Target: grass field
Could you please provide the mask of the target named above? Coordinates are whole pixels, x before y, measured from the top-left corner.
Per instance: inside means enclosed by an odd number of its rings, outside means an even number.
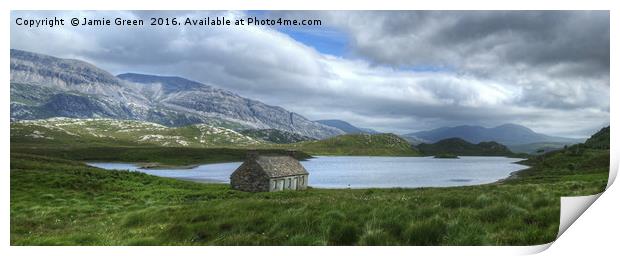
[[[124,156],[120,161],[131,159],[131,150],[124,154],[110,152],[124,152],[116,148],[83,150],[70,153],[54,152],[53,147],[42,150],[27,146],[11,145],[11,245],[526,245],[547,243],[555,239],[558,230],[560,196],[596,194],[603,191],[607,182],[609,163],[609,152],[608,148],[589,145],[581,145],[529,159],[525,162],[533,167],[501,183],[477,186],[448,188],[390,189],[310,189],[306,191],[267,193],[249,193],[231,190],[227,185],[202,184],[151,176],[135,172],[109,171],[89,167],[78,161],[80,154],[110,157],[101,160],[112,161],[114,157]],[[186,165],[191,158],[183,159],[187,152],[175,153],[163,148],[153,148],[137,155],[153,155],[155,161]]]

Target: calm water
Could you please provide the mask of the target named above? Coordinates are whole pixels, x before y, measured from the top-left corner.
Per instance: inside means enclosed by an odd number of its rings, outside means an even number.
[[[432,157],[367,157],[323,156],[300,162],[310,172],[309,185],[314,187],[329,188],[363,188],[374,187],[378,188],[395,187],[441,187],[471,185],[490,183],[509,176],[511,172],[527,168],[526,166],[513,163],[522,159],[499,157],[460,157],[460,159],[436,159]],[[106,169],[138,171],[158,176],[211,182],[228,183],[230,174],[242,163],[235,162],[233,163],[209,164],[201,165],[192,169],[139,169],[135,164],[121,163],[88,163],[93,166]]]

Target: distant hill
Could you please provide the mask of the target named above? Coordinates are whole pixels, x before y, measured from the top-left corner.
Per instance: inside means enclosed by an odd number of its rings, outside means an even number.
[[[507,147],[496,142],[481,142],[477,144],[470,143],[460,138],[448,138],[432,144],[423,143],[416,146],[423,155],[447,155],[470,156],[510,156],[515,155]]]
[[[410,143],[394,134],[385,133],[387,134],[353,134],[341,135],[323,140],[303,142],[290,145],[286,145],[314,155],[357,155],[380,156],[414,156],[419,155],[418,151],[412,147]]]
[[[278,144],[282,144],[295,143],[305,141],[316,140],[313,138],[289,132],[273,129],[248,129],[240,131],[240,133],[252,138],[259,140],[261,140]]]
[[[537,133],[530,129],[524,126],[513,124],[505,124],[491,128],[487,128],[479,126],[470,126],[444,127],[432,130],[412,133],[405,135],[428,141],[430,143],[437,142],[444,139],[451,138],[460,138],[471,143],[478,143],[486,141],[494,141],[506,145],[515,145],[545,142],[556,142],[570,144],[584,142],[580,139],[558,137]]]
[[[343,120],[332,119],[330,120],[318,120],[314,121],[324,125],[336,128],[341,130],[347,134],[360,134],[364,133],[369,134],[378,134],[379,132],[372,129],[367,128],[363,128],[357,127]]]

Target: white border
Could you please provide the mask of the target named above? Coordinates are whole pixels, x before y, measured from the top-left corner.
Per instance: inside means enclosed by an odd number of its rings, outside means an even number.
[[[7,22],[1,27],[2,38],[0,48],[5,50],[0,52],[3,61],[0,68],[1,81],[5,81],[5,92],[0,94],[3,104],[0,118],[5,136],[1,136],[3,146],[0,153],[2,168],[0,203],[5,207],[0,216],[0,224],[3,231],[0,235],[2,255],[133,255],[137,254],[160,255],[178,254],[189,255],[220,254],[276,254],[317,255],[347,254],[364,255],[419,253],[423,254],[456,255],[498,255],[535,253],[546,249],[548,245],[525,247],[387,247],[199,247],[15,247],[9,247],[10,231],[10,196],[9,155],[10,151],[9,130],[10,111],[9,106],[10,98],[7,82],[10,78],[9,58],[10,38],[10,10],[178,10],[261,10],[265,9],[284,10],[400,10],[484,10],[507,9],[530,10],[611,10],[611,71],[617,66],[618,52],[613,50],[613,45],[618,45],[618,34],[614,32],[614,28],[618,28],[618,19],[614,19],[615,9],[613,1],[593,0],[576,2],[563,0],[530,0],[510,1],[474,0],[393,1],[389,0],[375,1],[367,0],[351,1],[315,0],[303,2],[281,0],[261,1],[245,1],[237,0],[206,2],[183,0],[166,1],[162,0],[139,1],[111,0],[98,2],[61,0],[49,1],[40,0],[28,1],[23,0],[18,2],[1,1],[3,21]],[[620,192],[613,185],[601,197],[574,225],[565,232],[545,254],[562,255],[579,251],[586,253],[591,251],[610,252],[616,251],[614,239],[619,227],[617,216]],[[614,179],[618,169],[618,136],[617,115],[610,117],[612,142],[610,180]],[[618,104],[611,100],[611,113],[618,113]],[[611,86],[610,95],[618,95],[617,86]],[[611,85],[615,81],[612,74]]]

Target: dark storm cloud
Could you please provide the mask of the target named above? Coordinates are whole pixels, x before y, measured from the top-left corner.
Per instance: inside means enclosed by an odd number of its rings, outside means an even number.
[[[11,47],[64,57],[87,60],[114,73],[133,72],[181,76],[231,90],[243,96],[282,106],[313,119],[343,119],[358,125],[386,131],[407,132],[445,125],[480,124],[489,126],[509,122],[524,124],[539,131],[560,135],[583,136],[601,125],[609,123],[609,12],[572,12],[522,12],[349,12],[267,12],[266,17],[322,18],[324,27],[330,31],[343,31],[348,39],[346,57],[322,54],[309,45],[303,44],[272,27],[171,27],[105,28],[24,29],[11,25]],[[43,16],[149,17],[160,13],[142,12],[19,12],[23,16]],[[224,15],[232,18],[246,16],[244,12],[176,12],[165,12],[166,16],[214,17]],[[438,70],[425,72],[411,70]]]
[[[355,51],[377,63],[393,65],[409,65],[430,64],[453,66],[468,68],[467,59],[481,55],[493,54],[496,62],[484,64],[490,66],[498,63],[505,64],[551,65],[561,63],[584,63],[583,68],[590,70],[594,64],[597,72],[608,73],[609,65],[609,12],[605,11],[448,11],[415,11],[411,12],[337,12],[323,15],[335,23],[348,29],[353,33]],[[385,50],[394,47],[398,50]]]

